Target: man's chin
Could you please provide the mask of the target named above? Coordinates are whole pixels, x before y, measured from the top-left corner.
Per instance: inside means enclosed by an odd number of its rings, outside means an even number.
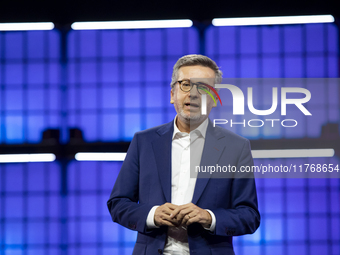
[[[187,121],[192,123],[192,124],[197,122],[201,120],[203,116],[199,113],[187,113],[181,112],[180,114],[182,118],[183,118]]]

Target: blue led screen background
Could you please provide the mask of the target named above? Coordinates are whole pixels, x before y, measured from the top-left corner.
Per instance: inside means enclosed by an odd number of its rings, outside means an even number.
[[[60,128],[63,142],[68,142],[68,128],[81,128],[86,142],[102,141],[107,142],[130,141],[135,132],[170,121],[174,118],[175,112],[170,102],[170,84],[172,67],[178,58],[186,54],[200,53],[201,45],[205,46],[205,54],[214,59],[222,69],[225,77],[248,78],[272,77],[293,78],[339,78],[339,50],[338,29],[334,24],[237,27],[209,27],[202,42],[195,28],[171,29],[86,31],[69,31],[66,43],[62,40],[62,35],[58,30],[39,32],[0,32],[0,143],[6,144],[39,143],[43,132],[46,128]],[[66,185],[63,181],[62,166],[58,163],[0,164],[0,254],[131,254],[137,234],[112,222],[105,205],[120,168],[122,162],[81,162],[73,161],[67,166]],[[340,254],[340,179],[258,179],[257,185],[262,223],[255,234],[234,238],[235,254],[303,254]],[[323,124],[328,122],[339,123],[339,97],[331,100],[320,99],[317,112],[322,120],[317,128],[302,122],[304,128],[293,134],[293,138],[317,137]],[[250,139],[271,139],[262,134],[251,134],[246,131],[244,135]],[[269,160],[263,159],[256,163],[286,163],[281,159]],[[275,138],[284,138],[288,134],[278,133]],[[297,158],[296,162],[305,162]]]

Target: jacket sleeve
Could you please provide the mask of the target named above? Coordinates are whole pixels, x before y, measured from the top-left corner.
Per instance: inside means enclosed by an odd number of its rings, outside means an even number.
[[[237,170],[232,181],[232,185],[230,191],[231,205],[229,210],[221,207],[214,210],[212,210],[216,218],[216,226],[215,230],[212,234],[224,236],[234,236],[254,233],[260,224],[260,215],[258,210],[258,206],[254,174],[251,172],[241,172],[244,167],[249,166],[250,168],[254,165],[252,155],[251,156],[250,144],[248,140],[246,140],[239,157],[237,161]]]
[[[109,199],[107,205],[113,221],[118,223],[123,226],[136,231],[144,233],[144,232],[148,232],[146,226],[146,221],[148,214],[152,207],[152,205],[144,204],[139,203],[139,161],[138,138],[138,133],[136,133],[130,145],[125,159],[123,163],[119,174],[117,178]]]

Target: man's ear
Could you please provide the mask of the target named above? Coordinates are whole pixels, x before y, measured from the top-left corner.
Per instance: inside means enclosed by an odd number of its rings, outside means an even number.
[[[174,97],[173,93],[173,89],[171,89],[170,94],[171,98],[170,99],[170,103],[173,104],[174,104],[174,100],[173,97]]]

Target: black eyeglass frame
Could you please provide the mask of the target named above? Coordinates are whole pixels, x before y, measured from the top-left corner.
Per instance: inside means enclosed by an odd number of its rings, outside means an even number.
[[[202,95],[202,94],[199,89],[199,87],[201,87],[206,90],[211,91],[210,86],[202,82],[192,83],[190,80],[186,79],[182,79],[184,80],[180,80],[176,81],[178,82],[180,86],[179,86],[182,91],[185,92],[190,92],[195,85],[196,85],[198,93]],[[182,85],[183,81],[184,83],[185,81],[190,83],[190,89],[187,91],[183,90]]]

